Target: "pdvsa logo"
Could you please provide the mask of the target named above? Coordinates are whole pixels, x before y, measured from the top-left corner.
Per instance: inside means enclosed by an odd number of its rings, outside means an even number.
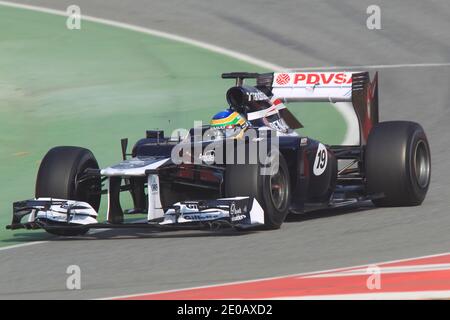
[[[283,73],[280,74],[279,73],[276,79],[276,83],[279,85],[285,85],[289,83],[290,82],[290,78],[289,74]]]
[[[293,85],[316,85],[318,84],[323,86],[344,85],[351,85],[352,81],[352,77],[350,73],[345,73],[342,72],[338,73],[298,73],[294,75]]]
[[[352,74],[344,72],[329,72],[317,73],[313,72],[311,73],[281,73],[276,76],[274,83],[279,86],[285,86],[287,85],[295,87],[306,86],[318,85],[323,86],[350,86],[352,83]]]

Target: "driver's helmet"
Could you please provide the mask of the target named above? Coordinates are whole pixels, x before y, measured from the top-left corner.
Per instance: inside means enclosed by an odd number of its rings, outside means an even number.
[[[232,109],[228,109],[215,114],[210,123],[211,128],[216,134],[216,138],[237,138],[242,137],[244,133],[248,126],[246,119],[242,115]]]

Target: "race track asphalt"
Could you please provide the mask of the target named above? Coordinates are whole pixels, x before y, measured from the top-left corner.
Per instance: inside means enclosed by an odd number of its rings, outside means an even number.
[[[151,234],[144,232],[107,231],[78,239],[55,239],[49,242],[0,252],[0,298],[95,298],[180,288],[312,271],[445,252],[450,248],[449,172],[450,148],[450,66],[408,67],[380,68],[380,110],[382,120],[400,119],[413,120],[422,124],[430,141],[432,153],[432,181],[428,195],[422,206],[410,208],[392,208],[331,212],[289,218],[280,230],[245,234],[197,232]],[[372,1],[173,1],[99,1],[77,0],[83,13],[175,33],[236,50],[287,67],[307,67],[343,65],[382,65],[450,62],[450,3],[446,1],[380,1],[382,30],[367,30],[366,25],[366,8]],[[82,290],[68,291],[66,287],[66,267],[73,264],[79,265],[82,271]],[[34,0],[21,2],[64,10],[73,0]]]

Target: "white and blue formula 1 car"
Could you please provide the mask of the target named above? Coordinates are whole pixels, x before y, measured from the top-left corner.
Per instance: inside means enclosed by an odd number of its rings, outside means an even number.
[[[231,112],[226,118],[213,120],[214,128],[207,126],[200,128],[200,141],[194,128],[183,140],[165,137],[163,131],[148,130],[145,138],[136,142],[131,153],[127,154],[127,139],[122,140],[122,162],[101,170],[92,152],[84,148],[64,146],[52,148],[43,158],[38,172],[34,199],[15,202],[13,206],[13,222],[7,229],[40,228],[57,235],[81,235],[93,228],[150,228],[159,230],[191,228],[231,227],[244,229],[252,227],[271,229],[279,228],[289,213],[302,213],[316,210],[353,205],[370,200],[377,206],[405,206],[420,205],[424,199],[430,182],[430,149],[425,133],[419,124],[407,121],[378,122],[378,79],[376,74],[371,82],[368,72],[295,72],[258,74],[241,72],[223,74],[222,78],[235,79],[236,84],[228,90],[226,96]],[[311,138],[299,136],[293,130],[302,126],[285,106],[292,102],[328,102],[345,104],[353,113],[360,132],[354,145],[327,145]],[[248,156],[239,162],[233,156],[230,162],[228,154],[238,154],[237,143],[243,144],[245,152],[252,150],[252,145],[259,149],[264,142],[265,151],[255,163]],[[106,222],[97,222],[101,194],[107,195]],[[133,208],[123,210],[120,200],[120,192],[131,192]],[[125,222],[124,214],[147,213],[147,218],[142,222]],[[246,78],[257,79],[253,87],[243,83]],[[263,168],[271,168],[265,174],[261,174]],[[245,134],[253,128],[253,136]],[[175,160],[174,155],[185,160]]]

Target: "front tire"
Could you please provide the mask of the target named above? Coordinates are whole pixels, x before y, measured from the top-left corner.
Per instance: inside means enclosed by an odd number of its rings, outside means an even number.
[[[248,196],[255,198],[263,208],[265,221],[264,226],[267,229],[278,229],[284,221],[288,213],[290,202],[290,184],[288,166],[282,154],[278,153],[272,153],[266,167],[259,164],[234,164],[226,166],[225,179],[225,197]],[[278,170],[273,170],[276,166],[277,161],[278,163]]]
[[[393,206],[413,206],[420,205],[423,201],[428,190],[431,174],[431,163],[430,150],[427,138],[423,129],[420,125],[414,122],[402,121],[391,121],[377,124],[372,130],[369,136],[366,148],[365,157],[365,166],[368,192],[372,194],[383,193],[385,197],[378,199],[371,200],[375,205],[380,207]]]
[[[35,198],[45,197],[81,201],[89,203],[95,211],[99,210],[101,194],[101,181],[100,177],[95,177],[79,183],[77,179],[86,169],[99,169],[98,164],[92,152],[85,148],[66,146],[62,146],[53,148],[47,152],[40,165],[36,181]],[[49,229],[47,232],[58,235],[67,236],[81,235],[86,233],[89,229],[77,227],[73,228],[57,229]]]

